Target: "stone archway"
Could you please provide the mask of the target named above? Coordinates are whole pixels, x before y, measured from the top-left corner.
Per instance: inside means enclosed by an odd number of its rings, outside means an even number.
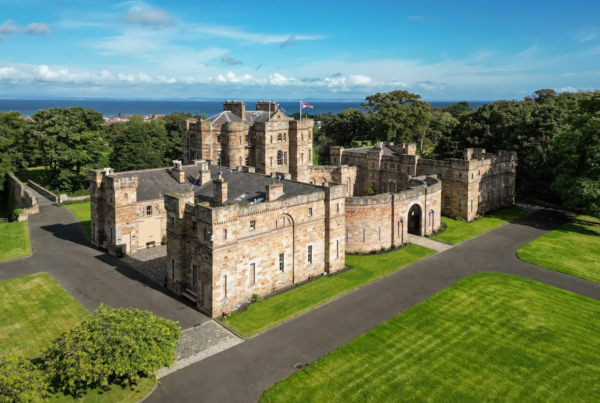
[[[414,204],[410,209],[408,213],[408,218],[407,233],[420,236],[422,235],[422,216],[423,214],[421,206],[418,204]]]

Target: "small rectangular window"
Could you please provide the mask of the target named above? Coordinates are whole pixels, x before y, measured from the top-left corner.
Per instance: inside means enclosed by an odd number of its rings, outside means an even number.
[[[227,280],[227,275],[224,275],[224,297],[227,298],[228,289],[227,285],[228,287]]]
[[[225,239],[225,241],[228,237],[228,231],[229,230],[225,229],[223,231],[223,239]]]
[[[336,257],[339,258],[339,240],[336,240]]]
[[[250,285],[254,285],[256,282],[256,267],[255,263],[251,263],[250,266],[250,274],[249,272],[250,278]]]
[[[308,215],[311,216],[313,215],[313,210],[312,208],[308,208]]]
[[[218,136],[216,137],[217,143],[221,143],[221,139],[220,136]]]
[[[174,279],[175,279],[175,260],[173,259],[171,259],[171,278]]]
[[[146,209],[146,214],[147,216],[151,216],[152,214],[152,206],[147,206]]]
[[[445,196],[445,208],[449,208],[450,206],[450,198],[449,196]]]
[[[337,208],[336,209],[338,213],[340,210],[340,205],[341,204],[337,203]]]
[[[192,267],[192,283],[194,286],[197,285],[197,267],[198,266],[194,265]]]
[[[279,270],[282,272],[284,272],[284,255],[283,253],[279,255]]]
[[[256,222],[257,221],[253,220],[251,221],[250,222],[250,229],[252,230],[256,229]]]
[[[312,256],[313,258],[312,254],[313,250],[311,249],[313,248],[312,245],[309,245],[308,248],[308,263],[312,263]]]

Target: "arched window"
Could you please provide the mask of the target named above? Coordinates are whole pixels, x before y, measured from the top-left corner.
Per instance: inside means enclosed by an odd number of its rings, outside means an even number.
[[[280,132],[278,135],[278,142],[281,142],[282,140],[282,135]]]
[[[282,165],[283,155],[282,151],[278,151],[277,154],[277,165]]]

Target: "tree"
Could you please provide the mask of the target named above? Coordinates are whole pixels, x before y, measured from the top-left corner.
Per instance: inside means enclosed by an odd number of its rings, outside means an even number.
[[[7,173],[13,173],[20,168],[28,165],[30,161],[34,159],[36,154],[33,144],[29,135],[29,127],[25,119],[17,112],[10,112],[6,113],[0,113],[0,189],[1,191],[4,183],[4,178]]]
[[[556,161],[558,162],[554,171],[556,178],[551,188],[558,193],[567,208],[583,212],[600,218],[600,134],[600,93],[596,93],[589,99],[583,99],[580,103],[579,114],[573,117],[571,129],[559,135],[556,140],[554,149],[557,155]]]
[[[175,112],[170,115],[166,115],[160,119],[164,124],[169,145],[166,151],[166,158],[170,160],[181,160],[183,153],[183,121],[192,117],[191,113],[179,112]]]
[[[117,171],[121,171],[147,169],[169,166],[172,160],[173,145],[167,136],[167,134],[164,124],[159,121],[147,122],[139,121],[134,119],[126,124],[114,128],[111,143],[113,146],[113,150],[110,156],[110,165]]]
[[[28,402],[36,400],[47,395],[48,381],[43,372],[28,359],[12,353],[6,353],[0,356],[0,403],[13,403]]]
[[[64,333],[42,352],[42,357],[46,370],[54,376],[54,383],[77,398],[89,388],[106,387],[112,383],[128,385],[142,377],[156,377],[158,370],[171,365],[175,359],[175,348],[181,335],[180,329],[175,322],[154,316],[152,313],[131,308],[114,309],[101,304],[93,316],[69,332]]]
[[[318,133],[324,134],[333,144],[346,147],[361,145],[365,142],[370,141],[371,129],[369,122],[369,117],[361,109],[348,109],[340,112],[336,115],[332,115],[323,120],[322,127]]]
[[[57,108],[39,111],[32,116],[33,122],[32,126],[34,136],[40,151],[40,156],[45,168],[48,182],[52,188],[68,192],[88,188],[88,173],[89,169],[105,166],[109,155],[110,149],[101,137],[102,114],[90,109],[77,108]]]
[[[456,103],[455,103],[448,106],[443,110],[451,114],[454,118],[458,118],[463,115],[472,111],[473,111],[473,109],[469,104],[468,102],[464,101]]]

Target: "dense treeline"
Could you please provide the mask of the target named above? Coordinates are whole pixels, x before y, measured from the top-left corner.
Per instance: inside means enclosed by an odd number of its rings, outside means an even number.
[[[309,116],[316,121],[314,132],[316,154],[320,164],[329,163],[329,147],[333,145],[352,147],[371,144],[376,141],[415,142],[420,157],[445,159],[460,158],[465,147],[479,147],[491,152],[506,150],[518,152],[517,195],[523,198],[538,198],[600,217],[600,92],[558,93],[552,90],[540,90],[520,101],[498,101],[473,109],[464,101],[445,108],[434,108],[415,94],[399,90],[367,96],[362,109],[347,109],[334,116],[330,113]],[[140,116],[135,116],[125,123],[102,126],[102,115],[90,109],[66,108],[39,111],[27,122],[16,112],[0,114],[0,184],[5,173],[29,166],[44,165],[48,185],[52,188],[66,193],[88,188],[87,173],[89,169],[109,166],[119,171],[169,166],[174,159],[182,159],[181,121],[193,115],[179,112],[147,122]]]
[[[445,108],[434,109],[417,95],[402,90],[368,96],[363,104],[367,112],[360,109],[345,110],[336,115],[319,115],[314,118],[321,121],[321,128],[315,136],[320,163],[329,163],[328,149],[332,144],[353,147],[380,141],[407,142],[416,143],[420,157],[442,159],[461,158],[463,149],[469,147],[485,148],[489,152],[506,150],[518,152],[517,183],[517,196],[523,198],[535,198],[564,205],[568,208],[600,217],[600,92],[558,93],[552,90],[540,90],[520,101],[500,101],[482,106],[474,110],[465,101]]]
[[[88,169],[107,167],[111,167],[118,171],[154,168],[171,165],[173,159],[182,159],[182,120],[193,117],[191,113],[178,112],[146,122],[142,116],[135,115],[127,122],[102,127],[103,115],[91,109],[73,108],[40,110],[27,121],[17,112],[0,113],[0,190],[3,183],[5,174],[27,167],[44,166],[44,183],[53,190],[69,193],[75,193],[89,188]]]

